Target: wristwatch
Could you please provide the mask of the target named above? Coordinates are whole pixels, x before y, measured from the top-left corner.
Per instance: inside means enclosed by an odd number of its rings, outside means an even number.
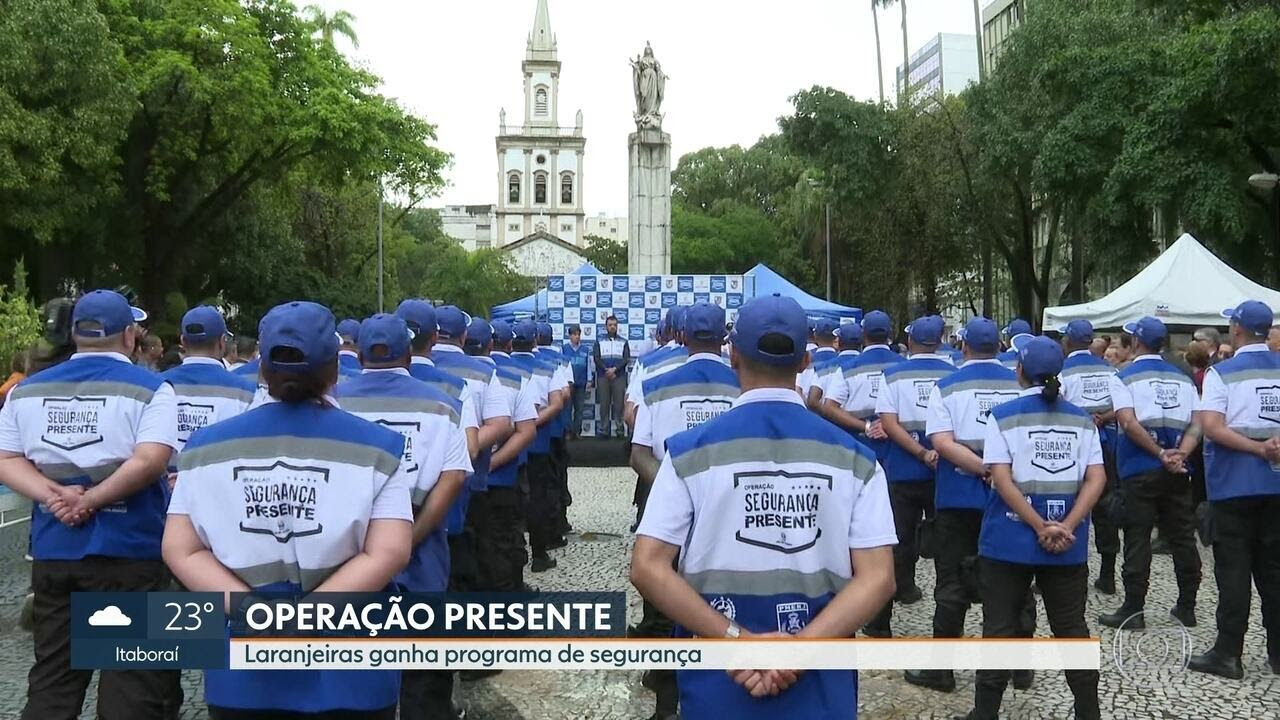
[[[734,622],[730,621],[723,637],[730,639],[736,639],[740,637],[741,631],[740,627]]]

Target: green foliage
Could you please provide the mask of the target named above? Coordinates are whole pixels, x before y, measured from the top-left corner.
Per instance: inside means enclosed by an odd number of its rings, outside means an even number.
[[[12,22],[14,32],[3,32],[0,64],[14,58],[23,65],[1,92],[0,159],[30,157],[31,132],[8,130],[9,107],[56,128],[71,128],[61,145],[34,138],[49,157],[25,174],[36,179],[11,189],[0,180],[0,262],[23,253],[33,259],[39,294],[47,297],[65,284],[86,288],[128,281],[139,288],[142,302],[162,321],[169,312],[165,300],[174,291],[191,298],[220,295],[250,316],[295,291],[350,309],[375,303],[367,260],[374,243],[376,185],[411,206],[438,190],[448,155],[432,146],[435,128],[377,93],[378,77],[350,64],[285,0],[103,0],[96,4],[57,0],[52,3],[16,2],[25,15],[16,18],[6,9],[0,23]],[[49,77],[40,57],[68,55],[67,69],[55,64]],[[87,117],[83,130],[64,119]],[[46,95],[65,105],[47,108]]]
[[[29,299],[26,292],[26,274],[23,262],[19,261],[14,267],[13,290],[7,292],[4,286],[0,284],[0,376],[7,377],[12,358],[18,353],[28,350],[40,339],[42,331],[38,308]]]
[[[628,264],[628,250],[626,246],[614,239],[593,235],[588,235],[584,238],[588,244],[583,253],[587,261],[603,273],[608,274],[621,274],[627,272]]]

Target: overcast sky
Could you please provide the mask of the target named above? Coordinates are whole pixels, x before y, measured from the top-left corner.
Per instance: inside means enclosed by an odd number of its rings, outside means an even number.
[[[877,98],[875,41],[869,0],[549,0],[550,17],[562,65],[559,124],[572,127],[576,110],[583,110],[586,143],[584,199],[587,213],[625,216],[627,208],[627,134],[635,130],[629,62],[649,41],[669,78],[664,103],[664,130],[672,135],[674,165],[682,154],[712,145],[750,144],[777,129],[777,118],[788,113],[791,94],[814,85],[832,86],[862,99]],[[354,13],[360,49],[339,43],[349,56],[384,78],[384,92],[437,126],[440,147],[454,155],[443,194],[427,205],[494,203],[498,192],[495,143],[499,108],[506,107],[509,125],[522,123],[523,81],[521,66],[537,0],[321,0],[321,6]],[[937,32],[974,33],[971,0],[910,0],[908,26],[912,53]],[[880,11],[886,96],[893,97],[893,73],[903,57],[899,5]]]

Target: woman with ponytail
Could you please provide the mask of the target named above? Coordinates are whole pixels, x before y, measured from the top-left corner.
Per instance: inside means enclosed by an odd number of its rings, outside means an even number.
[[[1025,335],[1013,341],[1018,357],[1016,375],[1023,390],[1020,397],[996,406],[987,418],[983,460],[989,471],[993,489],[984,512],[979,548],[984,638],[1017,638],[1032,582],[1039,586],[1047,617],[1056,638],[1090,637],[1084,616],[1088,580],[1087,553],[1089,515],[1106,482],[1097,428],[1089,414],[1062,398],[1059,376],[1064,360],[1059,344],[1048,338]],[[964,717],[968,720],[996,720],[1010,670],[977,671],[974,710]],[[1078,720],[1099,720],[1101,716],[1097,691],[1098,671],[1077,670],[1064,672],[1074,698],[1074,717]]]

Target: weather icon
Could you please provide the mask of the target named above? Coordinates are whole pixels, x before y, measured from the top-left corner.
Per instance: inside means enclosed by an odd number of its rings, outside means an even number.
[[[125,627],[131,625],[132,619],[126,615],[116,605],[109,605],[101,609],[96,611],[88,618],[88,625],[96,627]]]

